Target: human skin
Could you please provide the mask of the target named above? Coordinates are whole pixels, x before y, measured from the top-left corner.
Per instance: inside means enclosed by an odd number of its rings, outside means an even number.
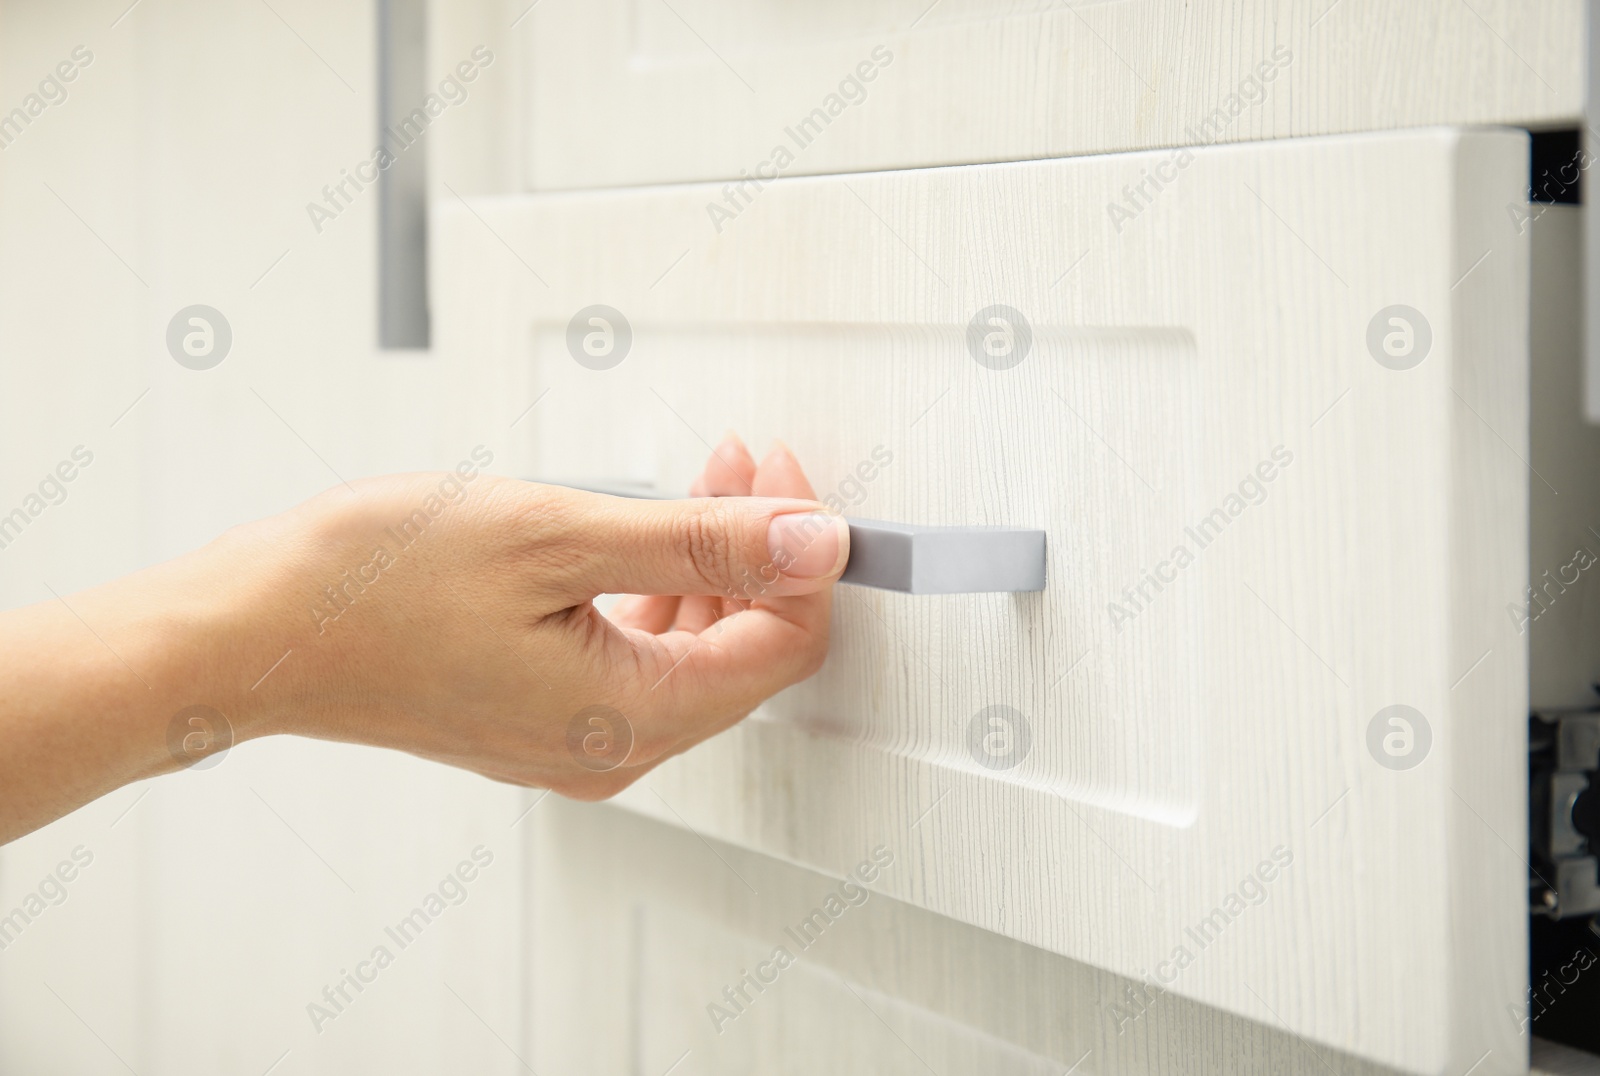
[[[612,796],[668,758],[729,727],[778,690],[816,673],[826,655],[833,584],[848,557],[848,530],[820,504],[792,454],[779,444],[758,464],[731,434],[715,451],[686,501],[628,500],[479,474],[428,524],[421,539],[402,549],[390,530],[439,490],[449,473],[388,476],[337,487],[283,514],[232,529],[202,549],[98,587],[0,615],[0,842],[12,840],[130,782],[182,768],[208,752],[267,735],[290,734],[398,749],[511,782],[590,801]],[[593,602],[603,594],[629,594],[604,616]],[[373,564],[381,546],[389,563]]]

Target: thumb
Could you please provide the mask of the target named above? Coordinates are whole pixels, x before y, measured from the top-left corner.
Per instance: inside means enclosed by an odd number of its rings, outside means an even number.
[[[553,514],[567,534],[561,546],[578,551],[565,575],[577,601],[603,593],[713,595],[742,600],[808,594],[824,589],[839,578],[849,554],[849,532],[843,517],[810,500],[752,497],[727,497],[666,501],[648,501],[563,490],[561,509]]]

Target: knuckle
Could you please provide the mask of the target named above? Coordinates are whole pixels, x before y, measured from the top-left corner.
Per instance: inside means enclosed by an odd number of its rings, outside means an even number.
[[[534,485],[495,491],[498,495],[483,506],[498,527],[504,530],[517,562],[537,566],[542,576],[553,584],[564,584],[581,577],[592,552],[592,543],[584,540],[585,525],[581,508],[566,491],[557,487]]]
[[[813,640],[803,652],[799,672],[798,680],[808,679],[818,674],[824,667],[828,653],[828,639],[824,636]]]
[[[829,634],[825,624],[820,630],[811,630],[795,625],[789,636],[790,640],[783,650],[783,658],[773,667],[773,675],[781,679],[784,687],[799,683],[816,675],[824,668],[829,651]]]
[[[733,522],[727,510],[714,502],[698,506],[684,517],[679,537],[680,552],[709,587],[720,590],[726,587],[737,559]]]
[[[575,508],[570,497],[557,487],[541,485],[528,485],[494,490],[494,495],[485,505],[486,510],[496,515],[502,515],[515,532],[526,537],[529,542],[546,547],[558,546],[576,530]]]

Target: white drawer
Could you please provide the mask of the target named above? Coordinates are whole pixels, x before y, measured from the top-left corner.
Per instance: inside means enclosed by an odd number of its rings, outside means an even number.
[[[993,0],[827,0],[803,5],[766,0],[589,0],[538,5],[517,22],[512,62],[521,64],[517,106],[524,189],[590,188],[778,174],[790,176],[985,161],[1014,160],[1441,124],[1574,125],[1583,114],[1584,6],[1581,0],[1405,0],[1198,0],[1184,5]],[[451,59],[506,22],[456,32]]]
[[[1194,153],[1145,208],[1113,224],[1105,206],[1171,158],[1169,152],[775,182],[721,235],[706,225],[716,187],[494,199],[440,207],[435,281],[438,346],[463,376],[499,393],[522,441],[512,460],[529,475],[685,489],[723,428],[789,441],[822,491],[857,500],[853,514],[914,523],[1031,525],[1049,531],[1049,586],[1040,594],[925,597],[858,590],[841,592],[827,668],[726,734],[659,769],[623,802],[664,820],[843,878],[878,844],[898,855],[882,891],[913,904],[1406,1071],[1515,1072],[1524,1049],[1507,1007],[1526,998],[1525,868],[1512,845],[1525,830],[1526,650],[1504,607],[1527,585],[1527,248],[1504,209],[1525,190],[1526,142],[1520,134],[1443,129],[1208,148]],[[633,341],[620,364],[597,372],[567,353],[568,320],[597,302],[626,315]],[[996,303],[1023,311],[1032,334],[1026,358],[1007,370],[978,363],[968,345],[969,322]],[[996,705],[1015,713],[1029,746],[1012,765],[976,750]],[[1381,747],[1395,704],[1420,712],[1408,758]]]

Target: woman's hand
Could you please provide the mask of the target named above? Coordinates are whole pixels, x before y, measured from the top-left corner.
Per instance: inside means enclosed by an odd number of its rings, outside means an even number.
[[[826,653],[832,589],[849,553],[846,524],[819,504],[792,454],[777,446],[759,466],[731,435],[717,449],[687,501],[628,500],[488,476],[468,462],[454,472],[387,477],[336,488],[280,516],[234,529],[197,552],[85,593],[0,615],[0,640],[15,657],[0,674],[0,839],[11,839],[131,780],[177,768],[256,735],[288,733],[395,748],[506,780],[589,800],[611,796],[664,760],[733,724],[773,693],[816,672]],[[595,597],[629,593],[609,619],[595,609]],[[62,749],[89,731],[93,744]]]

